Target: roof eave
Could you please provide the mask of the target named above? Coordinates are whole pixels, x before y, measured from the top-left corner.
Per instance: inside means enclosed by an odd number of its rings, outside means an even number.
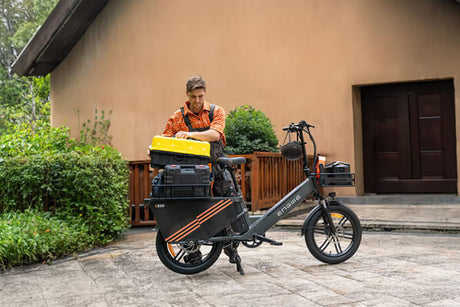
[[[109,0],[60,0],[50,14],[44,23],[36,32],[21,52],[16,60],[11,66],[11,73],[21,76],[43,76],[53,71],[62,61],[68,54],[79,40]]]

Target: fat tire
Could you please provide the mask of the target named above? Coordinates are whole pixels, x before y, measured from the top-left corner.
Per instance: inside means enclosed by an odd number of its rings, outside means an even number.
[[[337,264],[346,261],[354,255],[358,249],[361,241],[362,234],[362,230],[360,222],[356,214],[349,208],[337,201],[329,201],[330,213],[340,214],[347,218],[353,231],[351,241],[348,247],[342,252],[333,255],[323,252],[317,244],[315,237],[315,226],[323,222],[324,209],[320,206],[316,207],[309,215],[305,221],[303,228],[304,231],[306,244],[311,254],[317,259],[328,264]],[[333,226],[337,229],[337,225]]]
[[[177,273],[184,274],[195,274],[204,271],[214,264],[219,257],[221,253],[223,246],[223,242],[216,242],[212,244],[211,250],[205,257],[201,262],[195,264],[189,263],[182,263],[174,259],[169,252],[167,243],[162,235],[160,230],[158,230],[156,240],[156,246],[157,254],[161,262],[168,268],[173,271]]]

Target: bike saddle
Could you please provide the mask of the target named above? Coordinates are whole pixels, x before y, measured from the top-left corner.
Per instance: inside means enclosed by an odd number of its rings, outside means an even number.
[[[243,157],[237,157],[233,158],[225,157],[220,157],[215,161],[221,165],[227,166],[231,166],[240,164],[244,164],[246,161],[247,160]]]

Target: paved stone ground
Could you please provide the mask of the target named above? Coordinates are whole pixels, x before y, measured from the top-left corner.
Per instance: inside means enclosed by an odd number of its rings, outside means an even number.
[[[0,306],[213,306],[335,306],[460,306],[460,234],[418,234],[387,232],[364,232],[361,246],[356,255],[347,262],[337,265],[324,265],[310,255],[298,230],[287,230],[275,229],[268,232],[266,236],[285,242],[282,247],[263,245],[256,249],[239,248],[246,275],[240,276],[224,255],[207,271],[191,276],[180,275],[166,269],[157,258],[154,245],[155,233],[138,228],[112,245],[84,253],[75,258],[70,257],[56,261],[51,265],[30,265],[0,273]]]

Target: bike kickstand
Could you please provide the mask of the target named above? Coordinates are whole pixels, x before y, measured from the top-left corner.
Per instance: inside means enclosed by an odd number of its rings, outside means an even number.
[[[242,267],[241,263],[241,259],[239,255],[237,255],[235,260],[236,260],[237,271],[240,272],[240,275],[245,275],[245,274]]]

